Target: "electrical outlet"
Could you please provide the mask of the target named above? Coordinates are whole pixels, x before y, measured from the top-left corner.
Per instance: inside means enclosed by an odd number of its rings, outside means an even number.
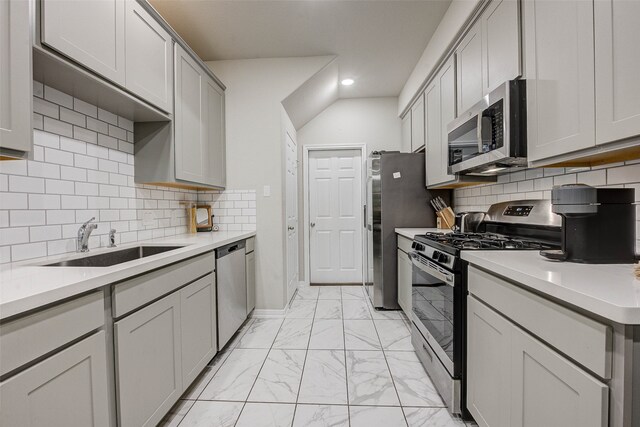
[[[271,195],[271,189],[270,185],[265,185],[263,188],[263,196],[266,197],[270,197]]]

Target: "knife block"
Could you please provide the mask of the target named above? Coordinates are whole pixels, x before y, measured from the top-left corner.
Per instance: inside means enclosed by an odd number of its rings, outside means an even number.
[[[453,210],[449,207],[439,211],[436,211],[436,215],[440,218],[440,227],[438,228],[445,229],[453,229],[455,222],[455,214]]]

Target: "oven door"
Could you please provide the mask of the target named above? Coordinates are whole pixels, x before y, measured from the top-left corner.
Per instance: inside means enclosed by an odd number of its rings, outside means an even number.
[[[412,295],[412,313],[413,321],[451,377],[454,378],[458,376],[454,364],[457,358],[454,353],[454,296],[456,278],[455,274],[437,265],[413,250],[409,255],[413,266]]]

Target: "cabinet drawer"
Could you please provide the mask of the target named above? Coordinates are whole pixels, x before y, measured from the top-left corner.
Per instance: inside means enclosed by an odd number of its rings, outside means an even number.
[[[563,353],[605,379],[611,378],[611,362],[612,332],[610,327],[550,301],[486,272],[470,266],[468,278],[469,292],[474,295],[499,312]]]
[[[114,317],[120,317],[129,312],[164,295],[213,271],[215,263],[213,252],[209,252],[189,259],[165,268],[160,269],[113,286],[113,295],[112,300]]]
[[[411,250],[412,240],[409,239],[400,235],[398,235],[397,240],[397,244],[398,248],[408,254]]]
[[[80,337],[104,325],[104,304],[102,292],[95,292],[88,295],[39,311],[35,313],[0,325],[0,375],[3,375]]]
[[[246,240],[245,253],[248,254],[251,252],[253,252],[255,249],[255,239],[256,238],[252,237]]]

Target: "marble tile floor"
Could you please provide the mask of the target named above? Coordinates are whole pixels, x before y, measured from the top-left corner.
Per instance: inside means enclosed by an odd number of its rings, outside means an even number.
[[[376,311],[371,305],[360,287],[351,286],[300,287],[284,318],[253,318],[248,320],[226,348],[218,354],[162,422],[161,426],[200,427],[266,426],[399,427],[460,427],[471,425],[451,417],[411,347],[409,322],[401,311]]]

